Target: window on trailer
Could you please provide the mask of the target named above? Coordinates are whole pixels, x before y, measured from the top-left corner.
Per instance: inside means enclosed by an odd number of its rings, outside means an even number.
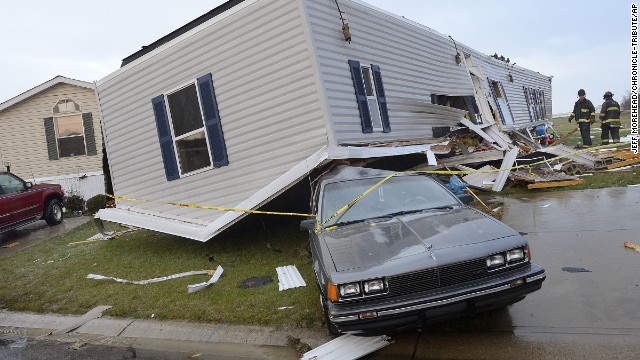
[[[383,127],[379,109],[378,98],[375,90],[374,81],[372,73],[371,68],[367,66],[362,66],[362,72],[366,95],[373,127],[374,130],[381,131]]]
[[[191,84],[187,86],[167,95],[167,100],[171,125],[174,133],[174,142],[181,174],[185,174],[206,168],[210,168],[212,164],[207,140],[203,118],[197,91],[195,84]]]

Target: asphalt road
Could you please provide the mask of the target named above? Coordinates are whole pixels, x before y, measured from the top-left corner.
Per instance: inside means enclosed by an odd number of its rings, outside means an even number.
[[[508,308],[469,319],[438,324],[422,331],[390,334],[394,343],[364,358],[368,359],[640,359],[640,312],[637,307],[640,296],[640,253],[622,246],[627,241],[640,245],[640,224],[637,219],[640,211],[640,187],[623,188],[547,193],[515,199],[501,199],[506,203],[503,221],[522,233],[530,243],[533,260],[546,268],[547,278],[541,290]],[[203,341],[178,341],[111,337],[92,339],[83,335],[80,342],[81,348],[73,349],[77,338],[50,339],[13,328],[3,328],[0,323],[0,359],[187,359],[272,359],[297,358],[293,349],[282,346],[267,347],[252,345],[214,343]]]
[[[546,193],[513,199],[499,199],[505,202],[505,210],[502,221],[524,234],[531,247],[532,259],[546,269],[547,277],[541,289],[506,309],[480,316],[474,319],[436,325],[422,333],[407,333],[393,337],[395,343],[377,352],[368,359],[391,359],[404,348],[410,348],[417,359],[640,359],[640,313],[638,306],[640,299],[640,253],[624,247],[623,242],[632,242],[640,245],[640,187]]]

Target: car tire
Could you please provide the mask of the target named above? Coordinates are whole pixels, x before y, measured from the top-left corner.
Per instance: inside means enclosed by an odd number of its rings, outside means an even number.
[[[46,206],[45,215],[45,219],[48,225],[53,226],[59,224],[63,221],[64,216],[61,203],[57,199],[53,199],[48,201]]]
[[[326,303],[326,301],[321,294],[320,298],[322,305],[322,306],[324,317],[325,322],[328,330],[331,335],[341,335],[341,333],[335,325],[330,319],[328,315],[328,309]]]

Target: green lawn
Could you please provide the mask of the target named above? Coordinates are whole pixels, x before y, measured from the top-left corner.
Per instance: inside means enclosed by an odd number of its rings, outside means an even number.
[[[83,241],[98,232],[91,222],[75,229],[66,235],[55,237],[3,259],[0,263],[0,307],[5,310],[81,314],[98,305],[112,305],[105,315],[140,318],[179,319],[231,323],[309,326],[321,324],[323,317],[318,301],[319,292],[315,284],[306,234],[298,229],[298,221],[292,221],[267,230],[249,231],[243,235],[220,236],[207,243],[200,242],[145,230],[137,230],[112,240],[68,245],[74,242]],[[143,285],[120,283],[108,280],[86,279],[89,273],[132,280],[144,280],[188,271],[214,269],[220,264],[225,271],[217,283],[199,292],[188,294],[187,285],[207,281],[211,276],[198,275]],[[276,266],[296,265],[308,286],[278,292]],[[237,286],[245,278],[271,276],[274,281],[265,286],[251,289],[243,289]],[[279,311],[278,307],[292,307]]]
[[[558,139],[569,132],[569,131],[578,127],[578,126],[574,119],[570,124],[567,120],[568,116],[563,117],[556,117],[552,119],[553,123],[553,128]],[[630,111],[622,111],[621,118],[621,122],[622,126],[620,132],[620,136],[623,137],[630,133]],[[598,114],[596,114],[596,122],[591,125],[591,135],[593,136],[592,141],[593,145],[601,145],[600,135],[601,133],[600,126],[600,122],[598,118]],[[563,140],[562,144],[572,147],[582,142],[579,130]]]

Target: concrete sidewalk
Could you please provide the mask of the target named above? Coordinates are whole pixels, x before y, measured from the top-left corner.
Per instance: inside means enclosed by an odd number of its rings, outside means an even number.
[[[32,338],[43,338],[68,342],[82,342],[103,345],[145,348],[161,351],[165,348],[169,351],[180,351],[186,354],[233,355],[241,358],[262,359],[294,359],[299,357],[295,349],[288,345],[288,337],[292,337],[315,348],[332,339],[324,328],[317,331],[308,329],[262,326],[199,323],[183,321],[164,321],[152,319],[121,319],[106,316],[91,320],[69,333],[55,335],[49,333],[70,326],[82,317],[50,314],[41,314],[0,311],[0,333],[17,332]]]

